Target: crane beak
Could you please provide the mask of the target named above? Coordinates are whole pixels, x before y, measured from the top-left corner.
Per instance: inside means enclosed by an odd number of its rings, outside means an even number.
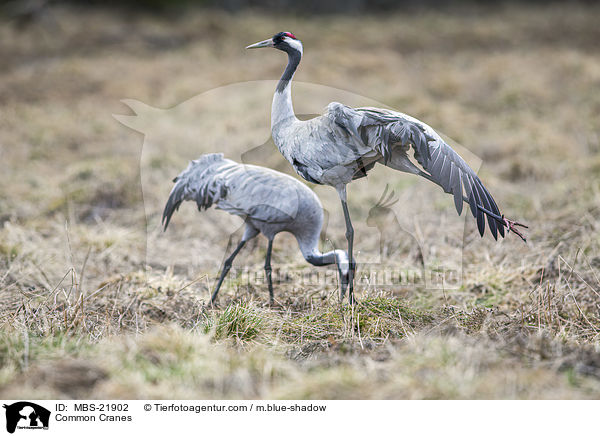
[[[274,45],[273,41],[272,39],[269,39],[247,46],[246,49],[250,49],[268,47],[273,47]]]

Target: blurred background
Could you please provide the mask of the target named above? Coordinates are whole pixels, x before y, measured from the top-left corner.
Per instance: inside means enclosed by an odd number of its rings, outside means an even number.
[[[37,397],[120,397],[453,398],[567,398],[599,396],[600,272],[600,155],[600,6],[594,2],[348,1],[196,1],[76,2],[26,0],[3,2],[0,8],[0,318],[2,328],[0,394],[13,398],[35,391]],[[333,98],[348,104],[375,102],[412,115],[451,138],[479,174],[506,216],[530,225],[527,246],[512,234],[497,243],[489,234],[480,239],[470,213],[456,216],[452,199],[426,181],[380,167],[348,189],[356,229],[359,260],[396,268],[453,268],[463,273],[458,285],[446,290],[404,285],[381,287],[365,278],[357,287],[367,309],[363,324],[336,306],[335,283],[301,285],[285,278],[275,286],[280,308],[268,308],[265,283],[230,282],[221,292],[222,308],[211,312],[204,306],[230,235],[241,223],[218,210],[199,214],[193,204],[184,204],[165,234],[157,225],[174,177],[200,153],[222,151],[229,158],[265,165],[293,174],[268,137],[272,82],[255,85],[260,93],[235,92],[234,83],[278,79],[285,66],[285,55],[274,51],[245,52],[244,46],[290,30],[304,43],[304,58],[295,76],[294,101],[304,115],[319,114]],[[343,218],[334,189],[314,187],[328,215],[322,249],[344,245]],[[275,241],[273,265],[285,272],[310,272],[291,236],[283,235]],[[261,274],[266,240],[260,239],[235,262]],[[387,184],[399,200],[391,212],[374,216],[373,211]],[[30,372],[46,376],[46,385],[23,386],[14,380]],[[225,121],[211,110],[210,101],[234,115]],[[246,352],[233,367],[230,351],[241,345]],[[118,350],[110,360],[95,359],[104,347]],[[399,240],[381,234],[389,228],[402,230]],[[209,342],[196,332],[218,331]],[[157,255],[147,262],[148,239]],[[311,378],[300,389],[293,380]],[[275,361],[280,373],[264,369]],[[376,371],[381,390],[371,382]],[[305,84],[323,86],[324,94]]]

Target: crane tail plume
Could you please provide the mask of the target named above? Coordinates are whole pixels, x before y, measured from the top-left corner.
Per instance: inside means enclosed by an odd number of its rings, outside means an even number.
[[[226,194],[226,188],[219,184],[218,180],[215,180],[215,176],[222,167],[227,164],[223,158],[223,154],[218,153],[204,155],[198,159],[191,161],[185,170],[172,180],[176,183],[172,189],[164,209],[162,217],[162,222],[165,232],[169,224],[173,213],[178,210],[182,202],[188,200],[195,200],[200,211],[208,208],[215,202]]]
[[[180,185],[175,185],[168,199],[162,214],[162,219],[163,231],[166,231],[171,219],[174,212],[179,209],[180,206],[184,199],[183,196],[183,190]]]

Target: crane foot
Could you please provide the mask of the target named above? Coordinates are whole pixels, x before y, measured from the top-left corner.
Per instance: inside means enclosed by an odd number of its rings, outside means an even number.
[[[504,215],[503,214],[502,218],[505,225],[508,228],[509,232],[511,231],[521,238],[525,243],[527,242],[526,238],[516,227],[529,228],[527,225],[514,221],[508,219],[504,217]]]

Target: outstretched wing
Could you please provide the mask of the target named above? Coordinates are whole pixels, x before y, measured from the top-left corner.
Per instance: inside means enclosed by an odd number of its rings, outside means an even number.
[[[453,195],[456,209],[459,215],[462,213],[462,206],[464,198],[468,200],[472,214],[476,218],[479,232],[483,236],[485,228],[485,217],[486,213],[489,229],[496,240],[498,232],[504,237],[504,224],[498,219],[501,215],[495,201],[476,174],[458,154],[428,125],[403,113],[377,108],[360,108],[354,109],[338,103],[333,103],[328,106],[328,116],[382,155],[382,164],[401,170],[421,175],[441,186],[445,192]],[[413,164],[407,153],[409,148],[413,148],[414,156],[421,168]]]

